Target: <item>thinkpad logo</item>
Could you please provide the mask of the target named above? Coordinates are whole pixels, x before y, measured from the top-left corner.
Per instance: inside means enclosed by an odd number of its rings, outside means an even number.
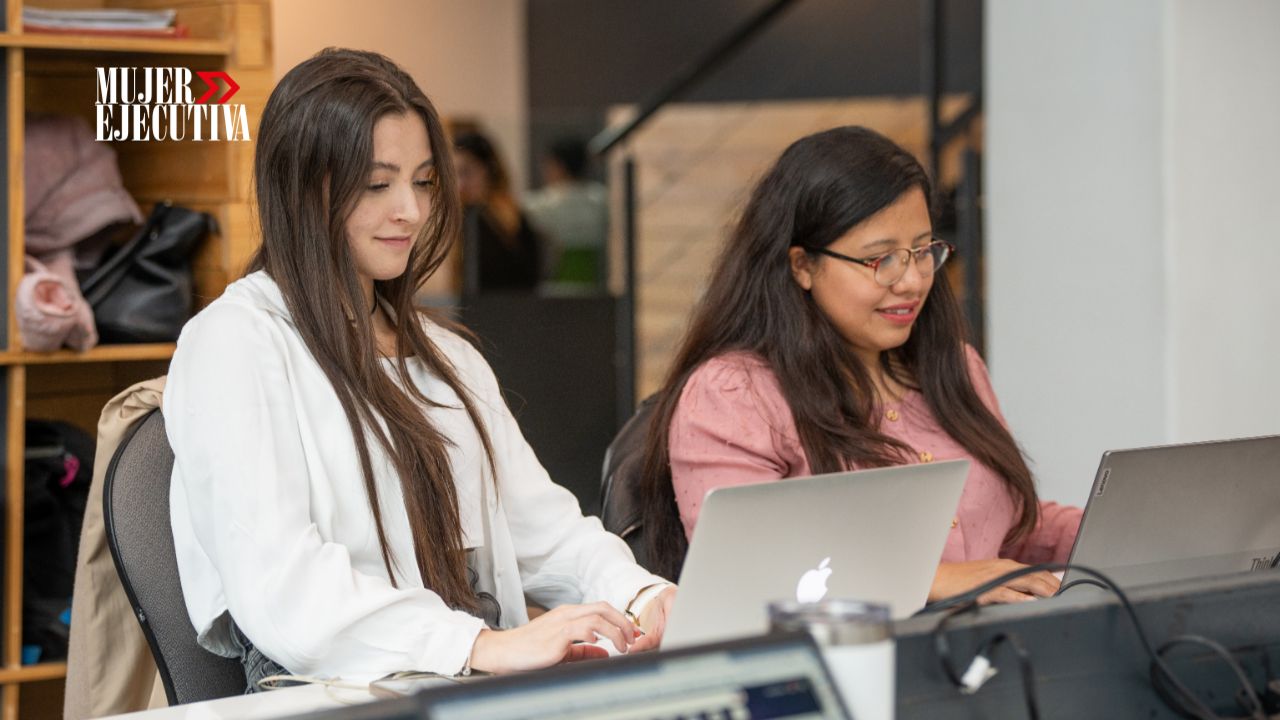
[[[1264,556],[1253,559],[1250,571],[1258,571],[1271,569],[1279,556]]]

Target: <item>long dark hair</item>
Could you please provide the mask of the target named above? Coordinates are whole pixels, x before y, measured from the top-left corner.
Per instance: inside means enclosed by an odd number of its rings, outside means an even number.
[[[469,132],[458,135],[454,142],[455,151],[464,152],[474,157],[485,170],[488,176],[491,193],[506,194],[511,194],[510,180],[504,164],[492,141],[484,135],[478,132]]]
[[[369,435],[386,451],[399,478],[413,538],[416,566],[423,583],[454,608],[475,608],[476,599],[468,581],[457,498],[447,451],[452,442],[431,424],[420,408],[441,405],[425,397],[411,380],[405,358],[415,355],[457,394],[479,433],[493,474],[493,449],[471,395],[447,358],[425,333],[413,293],[442,263],[459,232],[460,212],[450,148],[435,108],[410,77],[390,60],[374,53],[329,48],[290,70],[273,91],[262,114],[255,158],[255,189],[263,242],[247,271],[265,270],[279,287],[297,330],[336,392],[353,434],[386,570],[394,585],[397,560],[389,547],[369,452]],[[361,288],[344,227],[364,191],[373,161],[373,127],[380,118],[400,113],[417,113],[426,127],[435,170],[429,216],[411,250],[406,272],[397,278],[374,282],[375,297],[389,309],[395,325],[398,385],[381,367],[374,339],[371,300]]]
[[[643,478],[647,500],[644,521],[654,571],[678,578],[687,545],[672,486],[668,441],[670,424],[689,376],[705,361],[732,351],[746,351],[761,357],[775,374],[792,413],[802,447],[814,474],[905,463],[912,449],[879,431],[875,420],[877,398],[869,372],[791,274],[788,254],[790,247],[823,248],[913,188],[921,189],[933,210],[931,181],[917,160],[888,139],[863,127],[841,127],[811,135],[792,144],[758,183],[718,259],[659,397],[647,434]],[[880,356],[884,372],[900,383],[919,390],[942,428],[972,455],[1001,475],[1022,514],[1006,541],[1024,537],[1037,523],[1038,505],[1031,473],[1013,438],[976,394],[967,371],[964,320],[945,273],[939,272],[907,343]]]
[[[497,226],[503,243],[512,249],[519,244],[521,217],[519,206],[511,190],[510,178],[498,150],[490,139],[481,133],[472,131],[461,134],[454,139],[455,153],[469,155],[483,168],[487,178],[488,191],[479,206]]]

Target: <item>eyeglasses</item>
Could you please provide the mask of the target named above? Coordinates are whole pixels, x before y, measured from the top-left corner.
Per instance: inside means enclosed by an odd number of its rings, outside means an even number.
[[[922,276],[930,276],[937,270],[942,267],[955,250],[954,246],[947,242],[936,239],[928,245],[913,249],[900,248],[876,257],[861,259],[856,258],[823,248],[811,248],[806,246],[806,250],[838,259],[858,264],[873,269],[876,282],[880,285],[886,287],[892,286],[903,278],[913,257],[915,261],[917,269]]]

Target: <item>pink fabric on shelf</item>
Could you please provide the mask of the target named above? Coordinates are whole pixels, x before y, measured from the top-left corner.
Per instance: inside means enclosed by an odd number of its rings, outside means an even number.
[[[761,357],[740,351],[713,358],[694,371],[683,391],[669,431],[672,477],[677,502],[686,534],[691,536],[705,494],[718,487],[773,481],[812,474],[796,430],[794,419],[774,374]],[[952,562],[1005,557],[1027,563],[1067,560],[1079,526],[1082,509],[1050,502],[1040,502],[1041,518],[1034,532],[1015,547],[1003,547],[1003,540],[1016,520],[1016,507],[1002,480],[988,467],[975,460],[939,426],[920,392],[911,392],[898,404],[885,406],[880,430],[935,461],[965,458],[973,462],[956,515],[956,521],[945,546],[942,561]],[[970,377],[981,400],[1004,423],[984,362],[972,348],[967,348]]]
[[[26,115],[24,167],[26,275],[19,284],[15,305],[21,339],[26,350],[51,351],[66,346],[84,352],[97,344],[98,336],[92,311],[82,296],[76,278],[76,267],[87,268],[97,264],[109,238],[104,230],[121,223],[141,223],[143,218],[135,202],[124,188],[113,148],[96,141],[86,122],[78,117],[34,114]]]
[[[96,142],[86,122],[79,117],[33,114],[25,118],[25,152],[24,159],[26,252],[45,261],[45,254],[71,247],[109,225],[120,223],[142,224],[143,217],[136,203],[125,189],[116,161],[116,153],[109,144]],[[82,258],[81,266],[94,264],[102,248],[98,246],[84,249],[95,256]]]
[[[82,296],[73,278],[69,281],[61,274],[52,270],[28,255],[25,262],[26,274],[18,285],[15,304],[18,325],[24,349],[38,351],[50,351],[59,349],[65,345],[79,351],[85,351],[97,345],[98,336],[91,309]],[[55,255],[61,264],[70,264],[70,250]]]

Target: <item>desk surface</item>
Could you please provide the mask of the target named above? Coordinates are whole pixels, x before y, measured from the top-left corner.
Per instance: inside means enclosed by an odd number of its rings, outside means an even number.
[[[121,715],[112,717],[133,720],[219,720],[224,719],[263,720],[364,703],[377,699],[366,691],[326,687],[318,685],[306,685],[250,695],[239,696]]]

